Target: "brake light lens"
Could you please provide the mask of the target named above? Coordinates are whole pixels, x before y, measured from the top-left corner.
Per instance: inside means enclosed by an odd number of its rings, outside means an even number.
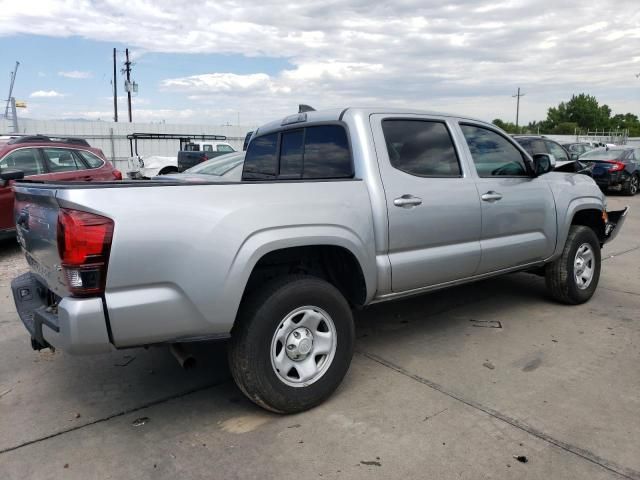
[[[96,214],[69,209],[60,209],[58,217],[58,248],[68,287],[72,295],[79,296],[102,294],[104,290],[108,261],[114,226],[113,220]]]
[[[625,164],[620,162],[610,162],[613,164],[608,171],[613,172],[624,170],[625,166]]]
[[[122,177],[122,172],[117,169],[114,169],[113,171],[113,175],[115,180],[122,180],[123,176]]]

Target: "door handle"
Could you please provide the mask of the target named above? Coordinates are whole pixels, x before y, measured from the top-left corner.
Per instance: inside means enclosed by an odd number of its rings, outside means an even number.
[[[492,202],[494,202],[499,200],[502,199],[502,194],[499,193],[494,191],[489,191],[480,196],[483,201]]]
[[[394,199],[394,205],[399,207],[408,208],[414,207],[422,204],[422,199],[408,194],[405,194],[398,198]]]

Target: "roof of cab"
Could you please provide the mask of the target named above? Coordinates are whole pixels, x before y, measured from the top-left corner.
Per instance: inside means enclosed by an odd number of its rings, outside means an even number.
[[[476,122],[489,125],[488,122],[468,116],[424,110],[380,107],[347,107],[345,108],[338,108],[296,113],[280,119],[272,121],[259,127],[256,131],[254,136],[262,135],[285,128],[292,128],[307,123],[332,122],[342,120],[344,116],[348,115],[355,116],[368,116],[374,114],[409,115],[426,115],[444,117],[449,117]],[[300,116],[299,119],[293,118]]]

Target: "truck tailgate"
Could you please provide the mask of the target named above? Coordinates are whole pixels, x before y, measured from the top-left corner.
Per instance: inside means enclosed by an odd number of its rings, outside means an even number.
[[[69,294],[65,281],[58,250],[57,229],[59,206],[56,198],[57,190],[53,188],[32,188],[24,186],[15,186],[15,192],[16,200],[14,213],[15,217],[18,241],[24,252],[31,271],[41,283],[45,285],[56,294],[62,297]]]

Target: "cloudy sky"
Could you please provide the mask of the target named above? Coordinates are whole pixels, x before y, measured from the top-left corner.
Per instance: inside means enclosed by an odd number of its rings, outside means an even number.
[[[254,125],[296,111],[298,102],[321,108],[354,105],[391,105],[461,113],[487,119],[515,120],[515,92],[519,86],[526,95],[521,101],[521,123],[545,118],[547,108],[580,92],[591,93],[618,113],[640,113],[640,13],[637,0],[488,0],[400,0],[380,2],[369,0],[280,1],[174,0],[0,0],[0,73],[0,96],[5,97],[15,60],[21,61],[14,96],[29,103],[24,116],[35,118],[82,118],[110,120],[112,116],[112,48],[118,48],[118,61],[122,63],[125,46],[131,50],[134,61],[133,77],[140,87],[134,99],[134,121],[230,124]],[[119,98],[119,117],[125,118],[126,101]],[[123,93],[123,76],[118,74],[119,95]]]

